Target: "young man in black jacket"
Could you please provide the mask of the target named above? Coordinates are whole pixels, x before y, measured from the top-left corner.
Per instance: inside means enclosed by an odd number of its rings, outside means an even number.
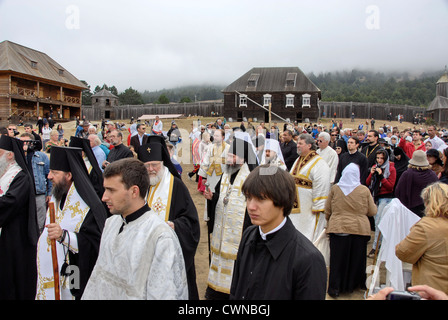
[[[326,295],[327,272],[324,258],[318,249],[302,234],[295,228],[288,216],[291,211],[296,192],[296,188],[293,178],[290,174],[276,166],[263,165],[254,169],[246,179],[242,187],[242,191],[247,200],[247,210],[253,226],[247,228],[242,237],[234,269],[230,294],[230,299],[241,300],[324,300]]]

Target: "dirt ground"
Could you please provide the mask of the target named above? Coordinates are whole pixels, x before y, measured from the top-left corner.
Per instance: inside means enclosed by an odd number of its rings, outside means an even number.
[[[189,190],[197,209],[201,228],[201,236],[195,259],[198,290],[200,299],[204,299],[205,290],[207,286],[208,266],[209,257],[208,256],[208,250],[207,227],[204,221],[205,200],[201,193],[197,190],[197,182],[188,179],[187,173],[191,171],[193,167],[191,163],[191,159],[189,154],[182,154],[182,151],[189,148],[182,148],[179,154],[179,157],[183,170],[182,178]],[[200,119],[202,124],[213,122],[218,118],[212,118],[194,117],[196,118],[178,119],[175,120],[181,131],[184,142],[188,141],[188,134],[191,130],[193,123]],[[336,299],[341,300],[360,300],[364,299],[365,290],[357,290],[350,294],[342,294]],[[398,127],[401,131],[405,128],[414,128],[413,124],[406,122],[401,124],[395,121],[389,122],[376,120],[377,127],[384,123]],[[65,131],[64,138],[69,139],[75,132],[75,122],[67,122],[62,124]],[[344,123],[344,128],[357,128],[359,123],[365,123],[366,119],[355,120],[355,122],[350,122],[350,119],[342,119]],[[164,130],[168,130],[170,123],[172,119],[163,119],[164,126]],[[331,119],[323,119],[321,124],[330,127]],[[123,130],[123,141],[126,145],[128,130]],[[367,258],[367,266],[372,265],[372,258]],[[129,120],[118,121],[125,123],[126,127],[129,127]],[[94,120],[92,123],[100,126],[100,122]],[[239,123],[234,122],[230,126],[239,126]],[[278,125],[282,131],[283,123],[279,122]],[[19,133],[24,131],[22,127],[18,127]],[[368,251],[371,249],[371,242],[369,242]],[[329,301],[334,299],[327,295]]]

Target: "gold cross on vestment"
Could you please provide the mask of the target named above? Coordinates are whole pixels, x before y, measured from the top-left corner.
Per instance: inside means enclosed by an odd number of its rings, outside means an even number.
[[[151,152],[151,148],[148,147],[147,150],[148,154],[149,153]]]

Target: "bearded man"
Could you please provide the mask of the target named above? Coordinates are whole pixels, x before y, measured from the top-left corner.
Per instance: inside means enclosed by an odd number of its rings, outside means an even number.
[[[204,197],[209,200],[217,196],[216,206],[212,209],[214,212],[214,224],[211,237],[211,261],[206,292],[206,299],[213,300],[229,299],[233,271],[243,230],[251,225],[250,219],[247,213],[246,204],[246,199],[241,190],[243,184],[249,174],[258,164],[255,148],[252,143],[249,134],[241,132],[235,132],[235,136],[227,153],[226,167],[225,167],[222,178],[215,188],[215,194],[208,190],[204,191]]]
[[[317,147],[313,138],[310,134],[300,134],[297,146],[297,152],[299,156],[293,165],[290,172],[295,181],[297,190],[297,196],[292,209],[290,218],[297,229],[308,238],[311,242],[315,242],[324,230],[326,223],[324,211],[325,207],[325,203],[330,189],[330,168],[324,159],[316,153]]]
[[[28,170],[23,149],[23,142],[18,139],[2,135],[0,139],[0,233],[0,300],[17,300],[34,299],[36,288],[36,246],[39,232],[38,228],[35,197],[34,182],[32,177]]]
[[[36,299],[41,300],[54,300],[55,298],[53,266],[49,240],[56,240],[56,247],[60,278],[60,300],[80,299],[95,264],[98,255],[101,236],[107,215],[105,208],[98,196],[90,180],[82,155],[82,150],[78,148],[52,146],[50,153],[50,172],[48,176],[53,185],[53,194],[50,202],[54,202],[56,222],[50,223],[48,211],[46,225],[38,241],[37,254],[37,261],[38,275]]]

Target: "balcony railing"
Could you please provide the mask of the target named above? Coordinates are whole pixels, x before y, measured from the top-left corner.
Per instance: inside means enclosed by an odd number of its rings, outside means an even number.
[[[68,102],[67,103],[79,104],[81,103],[81,99],[80,97],[76,97],[65,95],[63,95],[63,99],[61,100],[59,94],[55,97],[50,96],[42,97],[38,97],[37,90],[33,89],[29,89],[20,87],[13,87],[11,93],[11,94],[16,95],[18,95],[31,98],[39,98],[43,100],[48,100]]]
[[[19,87],[13,87],[12,90],[12,94],[23,95],[21,96],[32,97],[37,97],[36,90],[32,89],[23,88]]]

